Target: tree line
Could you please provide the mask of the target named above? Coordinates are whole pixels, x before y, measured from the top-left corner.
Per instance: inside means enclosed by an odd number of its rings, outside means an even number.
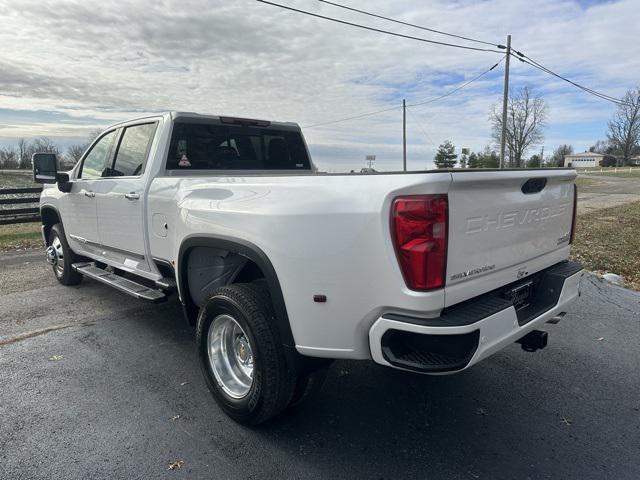
[[[96,130],[90,133],[86,141],[69,145],[64,149],[48,137],[43,136],[32,139],[19,138],[15,144],[2,147],[0,147],[0,169],[23,169],[27,170],[32,168],[31,158],[34,153],[54,153],[58,155],[60,163],[61,169],[71,169],[79,160],[91,143],[102,131]]]
[[[547,124],[548,108],[543,98],[535,93],[528,87],[524,87],[510,96],[508,101],[505,142],[505,167],[519,168],[556,167],[564,166],[564,157],[574,153],[573,146],[566,144],[558,146],[550,156],[543,158],[542,154],[534,154],[527,158],[526,154],[534,147],[541,144],[544,139],[544,130]],[[631,164],[631,159],[640,153],[640,86],[627,91],[612,118],[607,125],[606,139],[596,141],[589,151],[604,154],[603,166],[622,166]],[[500,164],[499,156],[495,149],[499,148],[501,142],[503,122],[501,108],[494,104],[489,116],[492,126],[492,137],[493,143],[480,152],[466,152],[465,148],[459,158],[456,153],[454,144],[448,139],[439,146],[434,159],[437,168],[453,168],[459,163],[459,168],[498,168]]]

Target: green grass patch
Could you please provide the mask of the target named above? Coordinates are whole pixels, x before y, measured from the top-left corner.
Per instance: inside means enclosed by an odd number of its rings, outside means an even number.
[[[640,291],[640,202],[635,202],[580,215],[577,219],[576,236],[572,249],[572,257],[583,264],[587,269],[600,273],[610,272],[620,275],[624,278],[627,287]]]
[[[42,241],[40,223],[25,223],[27,224],[4,225],[0,225],[0,251],[5,251],[21,249],[42,247]]]

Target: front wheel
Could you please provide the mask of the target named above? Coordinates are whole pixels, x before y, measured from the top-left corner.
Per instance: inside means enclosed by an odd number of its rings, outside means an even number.
[[[52,227],[49,236],[49,246],[46,251],[46,255],[47,261],[52,267],[57,280],[62,284],[67,286],[79,284],[82,279],[82,275],[72,269],[71,265],[77,261],[77,257],[67,244],[66,238],[62,224],[58,223]]]
[[[201,308],[198,318],[196,338],[200,364],[208,386],[216,401],[226,414],[239,423],[247,425],[255,425],[270,419],[286,408],[293,395],[296,382],[295,370],[280,338],[271,301],[259,286],[248,284],[235,284],[216,289]]]

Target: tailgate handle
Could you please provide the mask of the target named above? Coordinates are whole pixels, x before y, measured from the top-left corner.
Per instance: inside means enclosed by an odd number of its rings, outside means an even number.
[[[521,190],[523,194],[529,194],[538,193],[543,190],[547,182],[547,178],[532,178],[528,180],[522,185]]]

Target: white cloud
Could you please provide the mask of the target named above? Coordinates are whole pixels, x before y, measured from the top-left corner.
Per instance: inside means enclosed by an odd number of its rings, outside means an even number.
[[[295,121],[307,125],[381,109],[399,103],[404,92],[409,102],[437,96],[463,83],[495,63],[500,55],[445,48],[358,30],[270,7],[251,0],[123,2],[0,0],[0,43],[3,49],[0,67],[0,139],[40,134],[64,137],[80,137],[96,126],[131,117],[143,112],[171,109]],[[343,0],[349,5],[448,31],[502,43],[506,32],[512,32],[515,47],[551,68],[614,96],[639,82],[640,60],[634,34],[640,1],[629,0],[583,8],[577,2],[507,0],[432,2],[414,0],[401,2]],[[497,71],[447,99],[411,111],[408,121],[410,167],[425,168],[437,144],[449,137],[459,146],[480,148],[490,141],[489,108],[500,98],[501,72]],[[335,170],[361,168],[364,154],[377,153],[379,168],[397,168],[401,159],[401,113],[390,112],[380,115],[304,131],[321,167]],[[593,98],[516,60],[513,66],[513,89],[528,83],[544,94],[551,110],[548,141],[584,142],[589,136],[574,134],[576,124],[602,122],[602,133],[614,106]],[[448,39],[347,12],[310,0],[280,0],[289,5],[379,27],[440,40]],[[65,121],[15,122],[9,111],[63,111]]]

